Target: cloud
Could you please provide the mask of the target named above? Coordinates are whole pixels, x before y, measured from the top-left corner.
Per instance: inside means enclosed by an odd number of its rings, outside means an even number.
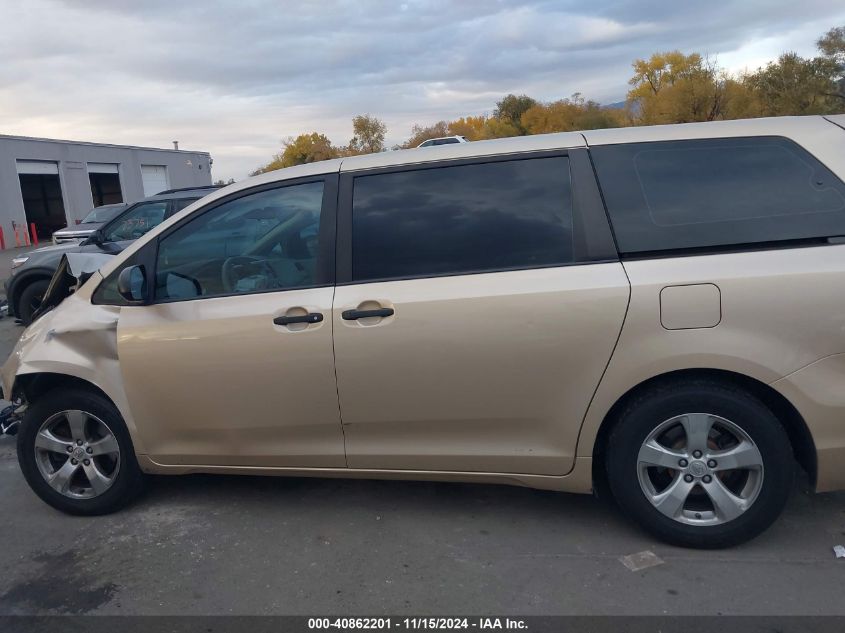
[[[677,49],[713,54],[731,68],[755,67],[786,48],[810,55],[815,38],[830,27],[845,22],[845,10],[819,0],[801,2],[741,0],[721,3],[611,2],[524,1],[450,0],[280,2],[267,0],[222,1],[30,0],[23,4],[4,0],[0,37],[0,126],[2,132],[165,147],[178,138],[182,147],[212,151],[216,177],[242,177],[278,150],[280,138],[308,131],[322,131],[339,144],[351,136],[351,116],[366,112],[382,117],[389,125],[388,141],[402,142],[414,124],[493,110],[497,98],[509,92],[526,93],[541,99],[561,98],[577,91],[604,102],[623,99],[632,60],[658,50]]]

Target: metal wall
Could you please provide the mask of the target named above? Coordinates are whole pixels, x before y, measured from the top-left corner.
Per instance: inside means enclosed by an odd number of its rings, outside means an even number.
[[[88,163],[104,163],[117,164],[124,202],[131,203],[144,198],[140,165],[166,165],[170,189],[212,184],[209,153],[98,144],[0,135],[0,225],[3,229],[7,248],[15,246],[13,221],[22,227],[26,221],[16,161],[48,161],[57,163],[68,225],[74,224],[92,209],[93,203],[88,173]]]

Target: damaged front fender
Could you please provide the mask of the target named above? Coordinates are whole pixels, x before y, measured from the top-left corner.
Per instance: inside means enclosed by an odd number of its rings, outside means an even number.
[[[24,332],[1,370],[4,393],[10,398],[31,395],[23,393],[22,386],[33,384],[41,377],[50,376],[50,384],[62,384],[62,378],[67,378],[69,382],[85,381],[103,392],[116,406],[125,420],[137,450],[141,452],[136,440],[135,425],[130,414],[118,361],[117,328],[121,307],[91,304],[91,294],[102,279],[99,272],[79,273],[88,277],[72,295],[61,298],[57,304],[47,307]],[[49,288],[54,291],[59,270]],[[59,295],[54,293],[53,300]]]

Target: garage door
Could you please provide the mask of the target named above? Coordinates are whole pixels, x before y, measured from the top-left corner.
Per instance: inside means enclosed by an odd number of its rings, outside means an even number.
[[[167,176],[167,170],[166,166],[158,165],[142,165],[141,168],[144,195],[149,196],[154,195],[169,188]]]
[[[18,174],[53,174],[58,175],[58,163],[46,161],[33,161],[17,160],[16,165]]]

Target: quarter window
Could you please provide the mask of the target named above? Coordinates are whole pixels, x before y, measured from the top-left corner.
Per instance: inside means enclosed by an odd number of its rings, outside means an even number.
[[[155,295],[157,299],[173,300],[289,289],[316,285],[319,230],[324,183],[316,182],[284,187],[252,194],[224,203],[196,217],[162,239],[158,247]]]
[[[777,137],[760,137],[625,144],[593,147],[591,152],[620,252],[629,254],[690,248],[712,247],[807,239],[845,235],[845,187],[839,179],[810,154],[792,141]]]
[[[460,274],[477,272],[562,265],[573,262],[572,207],[568,157],[550,157],[411,170],[355,177],[353,191],[353,277],[354,281]]]

